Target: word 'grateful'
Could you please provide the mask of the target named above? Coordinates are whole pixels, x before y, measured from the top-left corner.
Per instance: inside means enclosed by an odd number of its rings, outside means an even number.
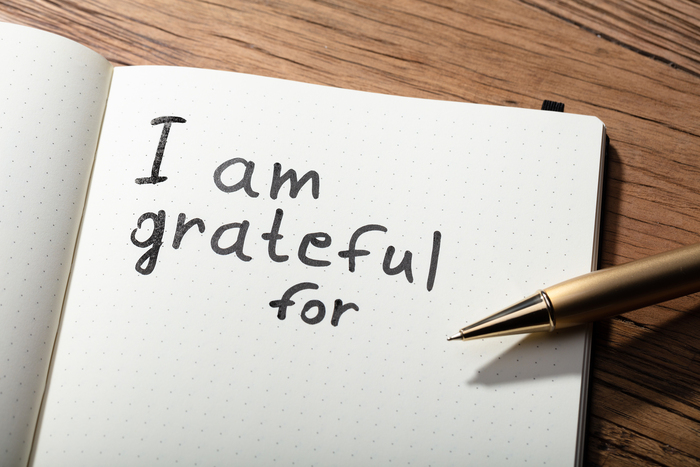
[[[147,212],[141,215],[137,221],[137,227],[131,233],[131,241],[136,247],[148,249],[136,262],[135,268],[140,274],[148,275],[154,271],[162,245],[165,230],[166,214],[163,209],[157,213]],[[244,263],[254,259],[244,251],[250,225],[248,220],[223,224],[215,230],[209,242],[213,252],[220,255],[234,255]],[[312,257],[311,248],[324,249],[332,245],[332,237],[326,232],[306,233],[302,238],[297,249],[297,257],[302,264],[313,267],[326,267],[332,264],[328,259]],[[348,260],[348,270],[354,273],[356,265],[356,258],[370,255],[368,250],[358,249],[357,244],[361,236],[370,232],[388,232],[387,228],[378,224],[368,224],[356,229],[349,239],[347,249],[337,252],[338,256]],[[409,283],[413,283],[413,253],[409,250],[405,250],[403,257],[397,265],[392,265],[396,250],[395,246],[388,246],[385,251],[382,266],[383,272],[388,275],[395,275],[403,273]],[[267,253],[272,262],[281,263],[289,260],[289,255],[278,253],[278,241],[284,237],[280,233],[284,213],[282,209],[277,209],[269,232],[262,233],[261,238],[267,242]],[[179,249],[185,234],[195,226],[200,233],[205,233],[206,227],[205,222],[200,218],[187,219],[186,213],[179,213],[172,243],[172,249]],[[441,238],[441,233],[435,230],[433,237],[431,257],[426,286],[428,291],[432,290],[436,276]],[[144,241],[137,238],[139,231],[145,228],[144,223],[149,220],[154,224],[150,234]],[[229,244],[222,244],[222,236],[229,231],[235,232],[235,241]]]

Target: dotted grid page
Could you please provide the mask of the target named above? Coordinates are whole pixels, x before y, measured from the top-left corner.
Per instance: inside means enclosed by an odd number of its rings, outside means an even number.
[[[22,26],[0,23],[0,175],[0,360],[0,466],[26,465],[41,401],[92,165],[111,75],[111,66],[104,58],[80,45],[61,37]]]
[[[452,465],[570,465],[574,463],[586,339],[584,330],[466,342],[446,342],[459,328],[546,285],[590,271],[595,241],[603,127],[597,118],[548,112],[392,97],[222,72],[187,69],[137,67],[116,69],[38,440],[34,465]]]

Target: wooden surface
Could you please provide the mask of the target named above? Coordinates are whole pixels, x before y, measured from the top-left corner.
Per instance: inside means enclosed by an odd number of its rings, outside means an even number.
[[[0,20],[39,27],[72,38],[100,52],[116,65],[165,64],[223,69],[391,94],[535,108],[546,98],[566,103],[566,112],[596,115],[606,123],[611,142],[606,169],[600,265],[606,267],[700,240],[700,5],[687,0],[491,0],[487,1],[413,0],[376,1],[362,0],[283,1],[186,0],[133,1],[95,0],[66,2],[11,0],[0,3]],[[586,446],[586,465],[700,465],[700,296],[695,295],[641,310],[595,325]]]

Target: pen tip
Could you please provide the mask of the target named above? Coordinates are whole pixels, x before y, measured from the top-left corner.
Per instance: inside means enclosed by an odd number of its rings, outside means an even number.
[[[462,339],[462,335],[463,334],[459,333],[452,336],[447,339],[449,341],[457,340],[461,340]]]

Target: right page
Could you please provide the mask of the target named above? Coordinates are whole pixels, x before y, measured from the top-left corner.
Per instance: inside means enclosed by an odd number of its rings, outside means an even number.
[[[604,125],[594,117],[378,95],[222,72],[170,68],[116,68],[34,454],[34,465],[268,465],[511,464],[571,465],[575,462],[588,349],[586,329],[467,342],[446,342],[458,329],[543,287],[589,271],[596,253]]]

